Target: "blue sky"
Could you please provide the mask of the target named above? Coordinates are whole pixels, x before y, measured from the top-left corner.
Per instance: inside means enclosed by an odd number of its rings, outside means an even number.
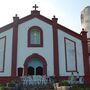
[[[32,12],[30,11],[34,9],[31,7],[35,4],[37,4],[39,6],[38,10],[40,10],[41,14],[46,17],[50,19],[53,17],[54,14],[58,19],[58,23],[69,28],[74,31],[78,33],[82,32],[81,31],[81,27],[80,14],[83,9],[87,6],[90,6],[90,0],[3,0],[1,1],[0,2],[0,27],[1,27],[13,21],[12,17],[17,13],[20,18],[24,17],[30,14]]]

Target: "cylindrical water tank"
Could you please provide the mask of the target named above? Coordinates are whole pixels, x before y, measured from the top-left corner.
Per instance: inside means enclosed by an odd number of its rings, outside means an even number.
[[[81,19],[82,29],[83,27],[85,31],[88,31],[88,38],[90,38],[90,6],[89,6],[85,7],[85,8],[81,13]]]

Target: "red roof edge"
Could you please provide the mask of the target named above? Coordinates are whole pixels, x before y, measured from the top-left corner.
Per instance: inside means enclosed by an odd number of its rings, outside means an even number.
[[[0,33],[6,31],[11,28],[13,27],[13,23],[11,23],[9,24],[4,26],[0,28]]]
[[[53,24],[52,20],[49,19],[44,16],[39,14],[39,13],[35,15],[35,11],[33,15],[31,11],[31,15],[29,15],[23,18],[19,19],[18,24],[24,23],[24,22],[29,20],[35,18],[35,17],[51,25],[53,25]],[[69,29],[62,25],[58,24],[57,25],[58,29],[59,29],[75,37],[79,39],[82,39],[82,36],[79,34]],[[13,22],[1,28],[0,29],[0,33],[5,31],[11,28],[12,28],[14,23]],[[36,12],[37,12],[37,11],[36,10]]]
[[[62,25],[58,24],[58,29],[60,29],[62,31],[66,32],[66,33],[71,35],[81,40],[82,40],[82,35],[79,34],[69,29]]]

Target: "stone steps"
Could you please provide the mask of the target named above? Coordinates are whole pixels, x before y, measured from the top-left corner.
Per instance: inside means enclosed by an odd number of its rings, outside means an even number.
[[[4,90],[55,90],[52,88],[45,88],[41,87],[43,88],[35,87],[22,87],[18,88],[12,87],[5,87]]]
[[[55,89],[46,88],[48,89],[42,88],[24,88],[19,90],[53,90]]]
[[[42,85],[44,86],[40,85],[42,86],[38,85],[40,86],[32,86],[22,87],[19,89],[24,90],[54,90],[52,86],[50,85],[44,85],[46,86]]]

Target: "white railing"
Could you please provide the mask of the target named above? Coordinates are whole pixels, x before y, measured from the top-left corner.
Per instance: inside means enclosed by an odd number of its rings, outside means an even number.
[[[24,76],[20,77],[20,79],[23,85],[42,85],[40,84],[45,85],[48,83],[48,77],[46,76],[34,75],[32,76]]]

